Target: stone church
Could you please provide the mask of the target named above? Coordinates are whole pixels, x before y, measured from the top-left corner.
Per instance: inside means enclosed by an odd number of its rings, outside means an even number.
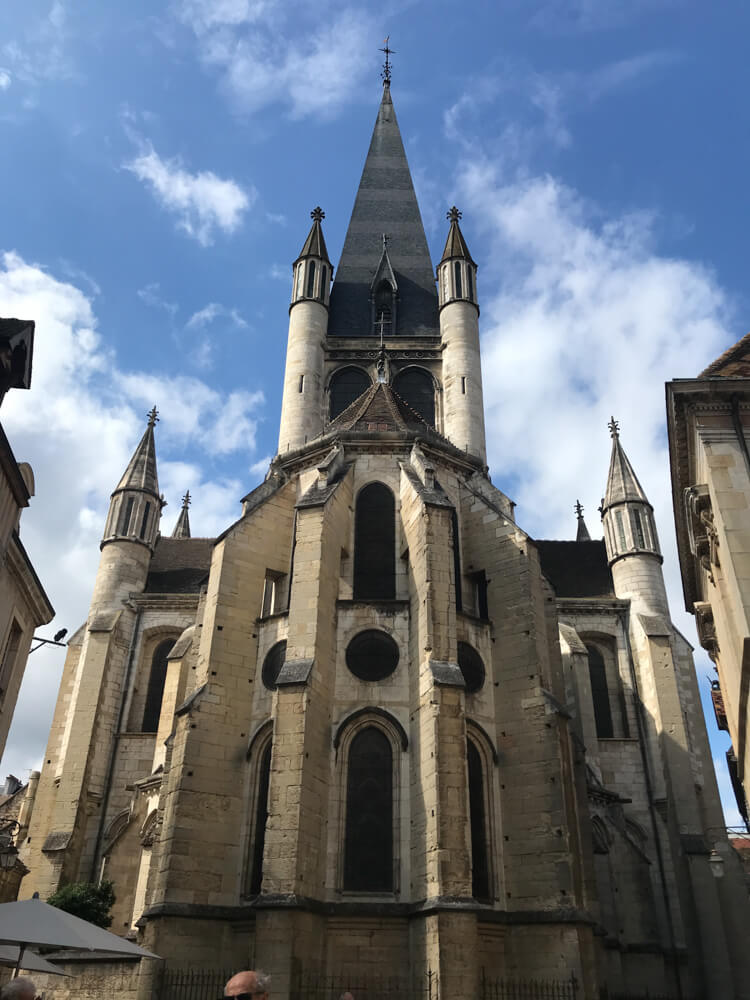
[[[262,968],[273,975],[273,997],[293,997],[299,971],[364,978],[386,971],[418,983],[431,970],[441,997],[477,998],[487,977],[577,979],[579,997],[598,998],[600,989],[721,1000],[750,996],[747,894],[725,832],[689,644],[670,622],[653,511],[612,423],[612,453],[602,510],[604,540],[591,540],[580,510],[576,541],[535,541],[515,522],[513,502],[489,478],[485,455],[477,271],[454,207],[437,273],[432,264],[387,79],[340,259],[335,270],[327,252],[320,208],[294,265],[278,451],[263,483],[243,498],[241,516],[217,538],[191,538],[187,497],[172,537],[161,537],[154,413],[110,501],[89,615],[70,642],[54,719],[22,857],[29,870],[20,894],[46,897],[65,881],[110,878],[117,893],[112,930],[137,937],[171,967]],[[138,996],[157,995],[155,963],[142,962]]]

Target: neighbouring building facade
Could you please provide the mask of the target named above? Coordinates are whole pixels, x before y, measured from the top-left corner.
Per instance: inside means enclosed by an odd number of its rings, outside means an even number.
[[[603,507],[604,540],[591,540],[580,511],[576,541],[534,541],[515,523],[513,502],[489,479],[485,457],[477,271],[453,208],[436,281],[387,81],[335,279],[318,210],[294,267],[278,452],[263,483],[244,498],[241,517],[216,539],[191,538],[187,496],[172,538],[161,538],[154,413],[110,503],[89,617],[70,641],[58,702],[22,857],[30,871],[20,893],[47,896],[65,881],[108,877],[116,883],[115,932],[134,935],[172,967],[261,967],[274,975],[274,997],[295,996],[299,971],[364,978],[386,970],[418,983],[432,970],[442,997],[480,997],[483,978],[578,979],[580,997],[597,998],[601,988],[721,1000],[750,996],[746,931],[750,914],[739,861],[726,838],[689,645],[670,622],[652,508],[611,423],[612,454]],[[143,999],[159,992],[154,963],[144,963],[136,989]]]
[[[667,384],[667,411],[675,519],[686,609],[695,616],[699,640],[716,666],[717,679],[712,682],[712,695],[718,726],[729,733],[732,741],[727,760],[740,812],[747,824],[747,776],[750,772],[750,748],[748,740],[750,673],[750,453],[747,440],[750,423],[750,335],[745,336],[695,378],[675,380]]]

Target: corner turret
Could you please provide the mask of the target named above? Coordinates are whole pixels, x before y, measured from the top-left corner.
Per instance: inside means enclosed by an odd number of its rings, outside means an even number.
[[[155,452],[154,427],[159,417],[155,406],[148,416],[148,425],[121,479],[111,496],[109,511],[100,548],[113,541],[125,540],[142,545],[153,551],[159,532],[161,509],[165,504],[159,492]]]
[[[313,223],[300,253],[293,266],[293,284],[278,449],[280,453],[298,448],[322,432],[323,347],[328,325],[328,310],[332,269],[323,235],[321,223],[325,215],[319,206],[310,213]]]
[[[182,500],[182,507],[176,523],[172,533],[172,538],[190,538],[191,535],[188,510],[191,500],[189,491],[186,492]]]
[[[459,225],[460,212],[454,205],[447,214],[450,228],[443,255],[437,270],[440,330],[443,349],[444,434],[458,447],[486,461],[486,450],[481,367],[478,322],[479,310],[476,287],[476,265],[471,256]]]

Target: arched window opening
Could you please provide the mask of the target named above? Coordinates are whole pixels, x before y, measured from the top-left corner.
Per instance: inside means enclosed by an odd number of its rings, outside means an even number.
[[[474,299],[473,282],[473,278],[472,269],[471,265],[467,265],[466,271],[467,283],[467,298],[473,301]]]
[[[481,756],[479,751],[471,740],[467,740],[467,752],[469,795],[469,811],[472,857],[472,894],[478,901],[491,902],[492,894],[490,888],[490,870],[488,853],[486,820],[487,814],[485,799],[485,786]]]
[[[120,523],[117,534],[127,536],[134,504],[134,497],[129,497],[121,509],[122,513],[121,514]]]
[[[457,642],[457,654],[458,664],[464,679],[466,694],[472,694],[478,692],[483,687],[486,675],[484,664],[481,657],[474,647],[465,642]]]
[[[640,513],[637,509],[632,508],[631,513],[632,533],[635,547],[639,549],[645,549],[646,545],[642,519]]]
[[[263,875],[263,859],[266,829],[268,814],[268,796],[269,792],[272,745],[270,741],[263,752],[258,769],[257,786],[251,855],[250,874],[248,885],[248,890],[251,895],[260,894]]]
[[[459,525],[457,514],[454,508],[451,513],[453,559],[455,594],[455,604],[456,610],[460,612],[463,608],[461,574],[460,548]]]
[[[461,265],[459,261],[454,262],[454,288],[455,298],[462,298],[463,296],[462,282]]]
[[[395,599],[395,501],[392,491],[383,484],[375,482],[363,488],[357,498],[355,517],[355,542],[353,587],[355,600]]]
[[[393,332],[393,290],[390,284],[386,281],[382,281],[378,286],[375,295],[375,324],[374,333],[378,336],[389,337]]]
[[[380,729],[370,725],[358,733],[351,742],[348,758],[344,860],[344,890],[367,892],[389,892],[393,890],[393,765],[390,741]]]
[[[306,298],[312,298],[314,293],[315,271],[316,270],[314,260],[309,260],[307,266],[307,279]]]
[[[168,661],[168,656],[176,640],[172,638],[159,643],[153,654],[145,705],[142,727],[143,732],[155,733],[158,729],[161,705],[166,677]]]
[[[284,639],[271,647],[264,660],[261,673],[262,682],[267,689],[272,691],[276,689],[278,676],[285,661],[287,644]]]
[[[617,529],[617,535],[621,552],[625,552],[627,549],[627,544],[624,529],[624,524],[621,510],[617,510],[615,513],[615,521]]]
[[[326,293],[327,271],[327,267],[323,264],[321,267],[320,290],[320,299],[325,301]]]
[[[394,389],[398,396],[412,408],[429,426],[434,427],[435,423],[435,394],[433,378],[425,369],[410,366],[395,376],[393,383]]]
[[[590,681],[596,728],[597,738],[610,738],[614,736],[613,722],[609,698],[609,694],[605,663],[602,654],[596,646],[587,645]]]
[[[145,539],[148,522],[149,515],[151,506],[150,502],[145,502],[140,532],[140,538]]]
[[[358,368],[351,366],[339,370],[332,376],[329,389],[330,399],[330,420],[334,419],[365,392],[372,384],[366,373]]]

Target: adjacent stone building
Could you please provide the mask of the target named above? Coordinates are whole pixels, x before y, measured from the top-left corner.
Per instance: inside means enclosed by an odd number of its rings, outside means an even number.
[[[740,811],[747,824],[747,777],[750,772],[750,746],[748,740],[750,673],[750,453],[747,438],[750,421],[750,333],[694,378],[675,380],[667,384],[667,408],[675,521],[686,610],[695,615],[699,639],[717,668],[712,694],[718,727],[729,732],[732,742],[727,759]]]
[[[436,281],[387,80],[336,276],[325,245],[320,208],[294,267],[278,452],[263,483],[244,498],[241,517],[216,539],[191,538],[186,499],[172,538],[161,537],[154,414],[111,500],[89,617],[71,640],[23,858],[30,870],[21,893],[48,895],[66,880],[110,877],[118,894],[113,931],[136,934],[171,967],[262,967],[274,975],[274,997],[295,996],[300,972],[364,978],[387,971],[418,983],[437,975],[436,997],[474,998],[496,977],[578,979],[580,997],[598,998],[600,988],[722,1000],[750,996],[746,932],[749,913],[740,865],[726,838],[689,645],[670,622],[653,511],[611,423],[612,455],[603,508],[604,541],[591,540],[580,513],[577,541],[533,541],[514,520],[514,504],[488,477],[483,416],[477,271],[453,208]],[[143,1000],[159,988],[153,964],[145,963],[138,991]]]

